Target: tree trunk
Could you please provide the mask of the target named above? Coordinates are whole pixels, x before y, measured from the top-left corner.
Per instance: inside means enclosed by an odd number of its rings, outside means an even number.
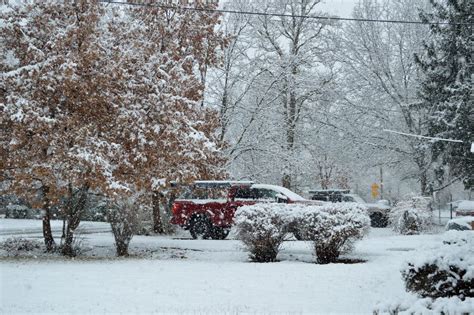
[[[430,192],[428,191],[427,176],[426,171],[422,171],[420,174],[419,178],[420,180],[420,188],[422,196],[430,196]]]
[[[55,243],[54,238],[52,234],[50,221],[51,215],[49,207],[48,209],[44,209],[45,213],[43,217],[43,235],[46,248],[47,251],[50,252],[55,248]]]
[[[119,241],[116,240],[116,248],[117,256],[121,257],[128,256],[129,256],[128,250],[128,246],[129,242]]]
[[[74,237],[74,233],[81,221],[82,215],[85,209],[87,201],[87,195],[89,187],[87,184],[74,193],[73,189],[71,185],[69,187],[69,201],[66,206],[65,212],[66,218],[66,231],[62,250],[62,254],[66,256],[73,257],[77,255],[73,247]]]
[[[152,199],[153,219],[153,229],[154,233],[160,233],[160,234],[164,233],[164,231],[160,210],[160,194],[158,191],[154,191],[152,195]]]
[[[52,234],[51,228],[51,224],[50,222],[51,218],[50,203],[49,199],[47,195],[49,191],[49,187],[45,186],[44,185],[42,189],[43,191],[43,207],[44,213],[42,221],[43,229],[43,235],[46,248],[47,251],[50,252],[55,248],[55,243],[54,238]]]
[[[283,174],[282,181],[282,186],[286,188],[291,189],[291,175],[287,174],[285,174],[284,176]]]
[[[62,233],[61,237],[61,241],[63,241],[66,237],[66,219],[67,218],[63,217]]]
[[[72,245],[73,245],[73,239],[74,241],[73,232],[69,227],[70,226],[68,226],[66,234],[65,239],[62,250],[62,254],[65,256],[71,257],[75,257],[76,255],[76,253]]]
[[[286,114],[286,120],[285,124],[286,130],[286,138],[287,158],[291,159],[286,161],[286,168],[285,173],[282,178],[282,186],[286,188],[291,189],[292,184],[291,180],[292,168],[292,163],[293,153],[295,142],[295,137],[297,118],[297,102],[293,84],[289,84],[288,89],[289,98],[285,104]],[[293,76],[297,74],[297,68],[293,65],[292,72]]]

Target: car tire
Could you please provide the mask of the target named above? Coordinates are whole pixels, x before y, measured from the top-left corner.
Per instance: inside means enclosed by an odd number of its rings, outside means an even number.
[[[193,239],[198,239],[200,238],[205,239],[209,239],[212,235],[212,225],[210,219],[205,215],[194,215],[190,221],[189,227],[190,233]]]
[[[228,235],[230,231],[230,228],[226,228],[214,226],[212,228],[212,233],[211,238],[217,240],[221,240],[225,239]]]
[[[388,223],[388,221],[387,217],[383,214],[378,212],[376,212],[370,215],[371,222],[371,225],[372,227],[381,228],[387,227]]]

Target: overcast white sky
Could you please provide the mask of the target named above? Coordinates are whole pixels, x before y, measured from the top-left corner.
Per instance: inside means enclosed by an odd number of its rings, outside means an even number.
[[[319,10],[325,11],[329,13],[343,17],[350,17],[354,6],[359,0],[324,0],[319,6]]]

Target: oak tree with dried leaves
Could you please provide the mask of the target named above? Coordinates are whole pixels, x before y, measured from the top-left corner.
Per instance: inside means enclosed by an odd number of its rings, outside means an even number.
[[[44,3],[19,6],[1,13],[2,49],[0,96],[2,136],[1,140],[2,160],[1,169],[2,179],[9,182],[9,190],[36,202],[45,212],[43,220],[45,243],[49,251],[55,246],[50,227],[50,207],[77,191],[99,193],[112,202],[139,194],[145,196],[141,200],[152,202],[151,193],[172,180],[189,181],[198,178],[211,178],[220,176],[224,160],[217,137],[218,117],[214,110],[202,106],[203,82],[207,68],[219,62],[214,51],[227,40],[213,29],[219,16],[205,13],[194,15],[176,10],[106,7],[96,1],[81,0],[70,3],[50,1]],[[66,206],[63,210],[68,224],[66,239],[71,241],[74,230],[79,224],[77,213]],[[135,211],[132,202],[125,207],[113,209],[117,211]],[[71,242],[67,241],[64,252],[71,252]]]

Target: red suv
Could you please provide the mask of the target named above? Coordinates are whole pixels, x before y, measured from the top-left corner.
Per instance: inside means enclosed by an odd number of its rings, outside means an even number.
[[[323,202],[316,202],[308,200],[289,190],[281,186],[257,184],[250,182],[224,181],[197,181],[192,185],[186,188],[186,192],[178,199],[174,201],[172,209],[172,215],[171,223],[179,225],[185,229],[189,229],[191,236],[195,239],[199,237],[205,238],[220,239],[226,238],[232,225],[235,212],[238,207],[245,205],[250,205],[260,202],[301,203],[321,204]]]

